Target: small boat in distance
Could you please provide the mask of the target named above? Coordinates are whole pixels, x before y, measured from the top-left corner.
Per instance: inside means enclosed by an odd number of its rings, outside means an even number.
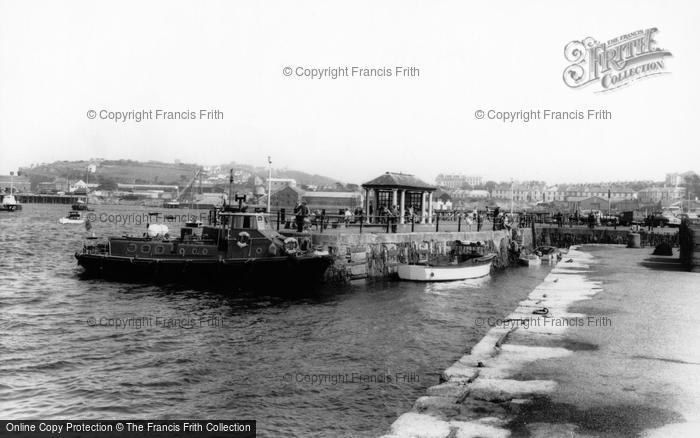
[[[10,172],[11,178],[10,186],[10,190],[9,194],[0,194],[0,200],[1,198],[0,207],[0,211],[6,211],[10,212],[17,211],[22,209],[22,205],[17,200],[14,195],[14,172]]]
[[[60,218],[58,221],[61,224],[83,224],[85,221],[81,216],[79,212],[77,211],[70,211],[68,215],[65,217]]]
[[[76,203],[71,205],[72,210],[77,211],[90,211],[89,207],[87,202],[86,202],[81,199],[79,199]]]
[[[456,258],[450,262],[444,263],[431,263],[427,262],[411,264],[403,264],[398,266],[398,275],[400,279],[404,280],[428,282],[445,281],[453,281],[480,278],[490,274],[491,266],[495,254],[478,257],[470,257],[460,261]]]
[[[21,210],[21,205],[16,199],[14,195],[2,195],[2,200],[0,210],[5,211],[10,211],[10,212],[14,211]]]

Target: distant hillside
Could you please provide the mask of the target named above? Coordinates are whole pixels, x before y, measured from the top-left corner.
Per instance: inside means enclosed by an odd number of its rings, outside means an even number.
[[[96,164],[97,172],[89,175],[90,182],[103,183],[144,183],[178,185],[186,184],[192,177],[198,166],[194,164],[184,164],[164,163],[155,161],[141,162],[130,160],[104,160],[102,161],[59,161],[51,163],[44,163],[21,169],[30,179],[34,188],[38,182],[47,181],[52,181],[58,178],[64,178],[70,181],[75,181],[79,179],[86,180],[86,168],[91,164]]]
[[[326,176],[315,174],[311,174],[300,171],[287,169],[277,169],[273,167],[273,177],[278,178],[292,178],[296,180],[297,184],[302,185],[314,185],[319,186],[330,185],[334,185],[338,180]],[[268,175],[268,169],[264,167],[254,166],[233,162],[231,163],[221,165],[222,168],[226,169],[230,168],[246,170],[258,176],[263,179],[266,179]]]
[[[53,181],[57,179],[66,179],[72,182],[86,179],[86,169],[90,164],[94,164],[98,167],[95,173],[89,175],[89,181],[111,188],[120,183],[161,184],[185,186],[190,182],[200,165],[193,163],[167,163],[155,161],[142,162],[131,160],[97,160],[93,161],[58,161],[51,163],[44,163],[19,169],[30,179],[33,191],[38,183],[46,181]],[[284,169],[273,169],[273,176],[280,178],[294,178],[298,184],[316,185],[321,186],[334,184],[337,180],[319,175],[312,175],[299,171]],[[225,169],[231,168],[246,170],[264,179],[268,176],[267,168],[235,163],[220,166]]]

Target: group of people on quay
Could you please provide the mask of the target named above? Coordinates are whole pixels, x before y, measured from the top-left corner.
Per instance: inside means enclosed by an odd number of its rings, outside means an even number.
[[[386,225],[389,232],[397,233],[399,223],[410,224],[421,224],[427,219],[413,205],[409,205],[404,211],[402,216],[400,209],[397,205],[389,206],[380,206],[376,212],[370,202],[368,215],[360,205],[351,211],[349,208],[339,209],[338,214],[329,214],[321,210],[311,210],[305,201],[301,201],[294,207],[294,223],[298,232],[314,228],[325,227],[331,220],[337,223],[351,224],[368,223],[376,225]],[[453,210],[435,210],[433,219],[442,222],[460,222],[466,231],[480,231],[487,226],[494,231],[511,228],[515,226],[525,227],[530,225],[531,218],[526,215],[505,213],[498,207],[490,209],[487,205],[484,210],[463,211]]]

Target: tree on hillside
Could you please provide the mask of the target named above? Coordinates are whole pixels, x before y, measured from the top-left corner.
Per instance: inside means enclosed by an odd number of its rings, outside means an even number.
[[[498,184],[494,181],[488,181],[484,183],[484,185],[485,189],[491,194],[497,185]]]
[[[700,196],[700,178],[697,174],[693,173],[694,174],[689,175],[684,178],[684,184],[683,184],[686,189],[687,193],[687,197],[691,199],[695,199],[696,197]]]
[[[111,191],[117,190],[117,182],[111,178],[107,177],[103,175],[97,175],[96,179],[99,186],[98,186],[100,190]]]

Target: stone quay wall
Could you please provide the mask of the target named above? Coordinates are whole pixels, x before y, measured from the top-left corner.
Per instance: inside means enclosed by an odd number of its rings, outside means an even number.
[[[628,234],[631,232],[629,228],[620,228],[616,230],[607,228],[592,228],[546,227],[538,227],[536,230],[536,246],[546,245],[564,248],[574,245],[589,244],[627,244],[628,240]],[[658,245],[662,243],[667,243],[674,247],[679,246],[679,236],[678,232],[651,232],[641,228],[637,233],[639,233],[642,247]]]
[[[324,247],[334,256],[334,263],[327,275],[327,281],[342,282],[355,279],[383,280],[395,277],[399,264],[417,261],[420,255],[444,256],[450,253],[456,241],[467,242],[480,242],[481,246],[475,247],[478,252],[484,254],[497,254],[491,269],[502,269],[517,262],[518,250],[522,247],[532,248],[532,234],[530,229],[466,232],[371,233],[361,233],[330,234],[316,233],[312,235],[312,245]]]

